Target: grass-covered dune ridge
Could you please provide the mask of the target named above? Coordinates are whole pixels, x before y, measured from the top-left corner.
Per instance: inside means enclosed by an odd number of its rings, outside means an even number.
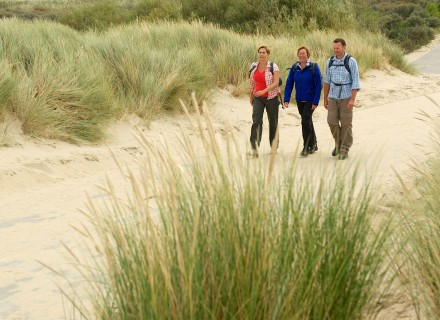
[[[234,85],[236,94],[247,93],[247,73],[250,63],[256,59],[256,47],[266,43],[273,51],[271,58],[280,65],[283,77],[288,73],[284,70],[294,61],[297,47],[305,43],[312,48],[313,58],[323,68],[324,62],[331,54],[331,41],[339,35],[347,39],[350,53],[358,59],[361,72],[371,68],[381,68],[389,63],[403,70],[409,70],[399,49],[379,34],[349,32],[341,33],[314,31],[302,37],[293,38],[264,36],[245,36],[200,23],[141,23],[113,28],[103,33],[92,32],[81,34],[61,25],[44,21],[27,22],[12,19],[0,21],[2,40],[0,47],[1,70],[0,115],[10,114],[22,121],[24,132],[32,136],[76,142],[87,141],[95,142],[104,140],[106,123],[126,113],[134,113],[149,121],[159,113],[178,109],[178,99],[189,97],[191,92],[195,92],[200,99],[205,99],[211,89],[228,84]]]

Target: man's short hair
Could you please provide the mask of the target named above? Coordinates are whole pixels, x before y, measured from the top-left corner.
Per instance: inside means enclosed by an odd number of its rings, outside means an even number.
[[[343,47],[344,46],[345,48],[346,44],[346,43],[344,39],[340,38],[336,38],[333,42],[334,43],[341,43]]]

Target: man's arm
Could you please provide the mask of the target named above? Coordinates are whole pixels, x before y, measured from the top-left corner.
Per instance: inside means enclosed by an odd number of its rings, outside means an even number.
[[[330,89],[330,85],[328,83],[324,83],[324,106],[327,110],[328,108],[328,97]]]
[[[324,106],[327,110],[328,108],[328,99],[330,88],[331,77],[329,67],[328,68],[330,60],[329,58],[326,63],[326,67],[324,79]]]
[[[352,84],[351,97],[349,102],[347,106],[347,108],[352,109],[354,106],[356,99],[357,92],[361,89],[360,88],[359,71],[357,62],[354,58],[350,58],[349,62],[352,75]]]
[[[352,109],[354,106],[356,97],[358,90],[359,89],[352,89],[351,93],[352,93],[350,100],[347,106],[348,109]]]

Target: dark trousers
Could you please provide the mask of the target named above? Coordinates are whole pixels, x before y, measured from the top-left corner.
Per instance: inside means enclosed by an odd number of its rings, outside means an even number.
[[[263,129],[263,118],[264,110],[266,109],[269,125],[269,141],[271,146],[274,141],[276,134],[278,122],[279,106],[279,102],[278,97],[272,99],[268,99],[264,97],[254,97],[253,104],[252,123],[250,139],[251,147],[256,150],[260,145]]]
[[[308,149],[312,148],[316,143],[317,145],[317,140],[313,124],[313,120],[312,117],[314,110],[312,110],[312,101],[302,101],[304,102],[297,101],[298,110],[301,117],[303,144],[304,149]]]

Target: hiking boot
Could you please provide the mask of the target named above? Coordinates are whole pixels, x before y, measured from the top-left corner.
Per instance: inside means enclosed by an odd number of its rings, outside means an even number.
[[[341,152],[339,155],[338,159],[340,160],[344,160],[348,158],[348,153],[344,152]]]
[[[270,148],[270,152],[268,153],[273,154],[277,154],[278,150],[278,142],[275,148],[275,145],[272,145],[271,143]]]
[[[317,144],[312,145],[314,146],[308,148],[308,153],[311,154],[316,153],[314,152],[318,151],[318,147]]]
[[[308,149],[304,148],[300,154],[301,157],[307,157],[309,153]]]
[[[247,150],[246,156],[249,158],[258,158],[258,153],[256,149],[252,149],[248,151]]]

